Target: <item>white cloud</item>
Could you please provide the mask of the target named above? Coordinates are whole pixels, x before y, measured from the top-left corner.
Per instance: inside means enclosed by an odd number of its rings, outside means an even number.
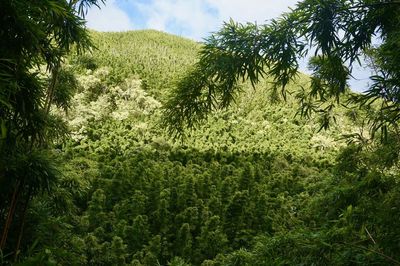
[[[173,33],[196,39],[200,39],[205,36],[207,32],[218,24],[218,19],[208,12],[206,4],[203,0],[155,0],[150,3],[142,4],[135,4],[147,18],[146,25],[149,28],[165,31],[173,31]]]
[[[211,32],[219,29],[223,21],[227,21],[231,18],[240,22],[254,22],[263,23],[267,20],[278,16],[283,12],[288,10],[288,6],[294,6],[297,0],[286,0],[282,1],[270,0],[173,0],[152,0],[145,3],[138,3],[134,0],[130,0],[133,5],[136,6],[147,19],[145,27],[170,32],[199,40],[208,36]]]
[[[226,20],[230,18],[240,22],[254,22],[263,23],[267,20],[277,17],[284,12],[289,10],[288,8],[289,6],[294,7],[298,0],[245,0],[247,1],[239,0],[204,0],[210,5],[217,9],[219,13],[219,18],[222,20]]]
[[[145,27],[169,32],[198,40],[208,36],[212,32],[218,30],[221,26],[223,22],[231,18],[240,22],[257,22],[260,24],[270,19],[278,16],[283,12],[288,10],[288,6],[294,6],[297,0],[232,0],[151,0],[147,1],[125,0],[138,10],[146,21],[144,23]],[[121,0],[108,0],[105,5],[100,10],[95,7],[90,9],[86,18],[88,27],[100,31],[119,31],[130,30],[134,28],[132,21],[129,16],[129,14],[117,6],[116,2]]]
[[[92,7],[89,11],[86,17],[87,23],[88,28],[100,31],[124,31],[133,29],[133,25],[129,17],[129,15],[119,8],[116,4],[116,0],[108,0],[105,6],[101,6],[100,10],[96,7]]]

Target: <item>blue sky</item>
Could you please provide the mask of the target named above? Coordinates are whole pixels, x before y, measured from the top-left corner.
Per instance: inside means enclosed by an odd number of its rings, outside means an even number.
[[[296,5],[297,0],[199,0],[107,0],[105,6],[100,10],[94,8],[90,10],[87,16],[88,23],[88,27],[94,29],[102,31],[121,31],[139,29],[154,29],[163,31],[190,38],[196,40],[201,40],[209,35],[210,32],[215,31],[221,26],[223,21],[229,20],[231,18],[240,22],[254,22],[263,23],[267,20],[279,16],[282,12],[289,11],[288,7]]]
[[[100,10],[93,8],[89,11],[86,17],[88,27],[100,31],[123,31],[141,29],[154,29],[167,32],[198,41],[210,35],[211,32],[216,31],[220,28],[223,22],[231,18],[239,22],[255,22],[262,24],[295,6],[298,0],[107,0],[105,5]],[[362,91],[365,89],[369,74],[363,67],[356,67],[352,74],[358,79],[349,81],[353,90]],[[307,73],[305,61],[303,62],[302,71]]]

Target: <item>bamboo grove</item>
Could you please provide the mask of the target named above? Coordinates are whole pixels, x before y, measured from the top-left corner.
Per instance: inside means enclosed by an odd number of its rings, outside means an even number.
[[[0,178],[0,227],[9,234],[2,233],[0,263],[6,265],[241,265],[400,265],[399,159],[400,141],[395,131],[387,131],[383,142],[371,136],[366,118],[380,108],[380,102],[359,109],[356,105],[338,106],[332,112],[336,120],[327,130],[322,130],[319,116],[306,117],[299,115],[299,96],[310,84],[310,76],[300,74],[286,85],[286,100],[279,100],[268,78],[261,78],[255,85],[248,81],[238,82],[233,104],[207,114],[195,130],[187,130],[181,139],[175,139],[165,128],[165,115],[176,89],[199,61],[198,54],[204,45],[156,30],[114,33],[89,32],[92,50],[79,53],[63,51],[61,61],[58,57],[54,68],[47,69],[42,57],[34,74],[30,72],[36,65],[25,65],[22,72],[36,82],[39,96],[26,98],[36,100],[31,110],[20,110],[29,117],[35,115],[45,120],[31,126],[21,123],[21,128],[35,130],[25,134],[18,131],[12,118],[22,104],[11,100],[19,92],[26,94],[27,84],[22,90],[11,90],[13,97],[1,92],[0,109],[2,128]],[[346,89],[341,100],[351,100],[356,95]],[[1,84],[11,84],[1,71]],[[5,61],[0,70],[8,69]],[[98,3],[87,1],[87,5]]]

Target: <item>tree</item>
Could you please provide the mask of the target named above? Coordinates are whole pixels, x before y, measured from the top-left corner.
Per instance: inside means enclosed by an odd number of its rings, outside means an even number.
[[[0,217],[1,233],[0,250],[5,251],[9,230],[19,231],[16,242],[15,257],[18,253],[21,240],[27,205],[34,194],[49,188],[55,181],[57,175],[52,162],[48,154],[50,145],[54,139],[61,137],[66,133],[66,128],[60,120],[50,112],[50,107],[54,104],[60,107],[67,107],[70,94],[61,92],[60,88],[65,89],[65,84],[57,84],[61,79],[72,86],[73,80],[70,76],[62,71],[61,66],[65,55],[74,49],[78,52],[89,49],[92,45],[83,19],[88,7],[93,5],[97,6],[105,0],[69,0],[19,1],[4,0],[0,4],[1,27],[0,32],[0,146]],[[50,74],[49,83],[41,76],[43,67]],[[19,219],[20,226],[12,226],[15,217]]]
[[[232,21],[225,23],[221,29],[206,40],[199,54],[199,61],[177,82],[177,86],[167,104],[164,113],[166,127],[175,134],[182,135],[185,129],[194,127],[206,118],[208,113],[214,109],[227,107],[234,101],[235,95],[240,89],[240,81],[249,80],[254,87],[263,77],[270,77],[272,85],[271,92],[276,97],[280,94],[286,99],[286,86],[298,76],[299,60],[313,54],[309,62],[311,73],[309,88],[304,88],[296,95],[301,104],[300,114],[307,117],[314,113],[321,114],[321,128],[328,128],[334,106],[345,103],[355,104],[359,107],[369,107],[375,102],[379,103],[379,107],[375,113],[368,113],[372,134],[381,129],[385,133],[390,127],[398,133],[398,122],[400,118],[399,100],[400,92],[400,68],[398,63],[400,59],[400,2],[393,0],[302,0],[294,9],[265,25],[250,24],[240,24]],[[343,95],[349,95],[347,83],[354,65],[361,62],[363,57],[371,58],[375,72],[370,78],[372,83],[364,94],[346,97],[348,101],[343,100]],[[381,42],[378,47],[373,47],[374,37]]]

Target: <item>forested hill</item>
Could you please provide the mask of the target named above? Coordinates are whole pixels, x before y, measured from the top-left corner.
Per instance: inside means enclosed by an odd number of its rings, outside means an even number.
[[[160,118],[160,111],[176,82],[195,62],[200,44],[183,38],[156,31],[133,31],[121,33],[103,33],[93,32],[94,41],[97,48],[92,54],[69,58],[67,68],[72,69],[77,76],[81,87],[75,98],[75,107],[69,112],[68,119],[75,132],[82,132],[81,128],[75,125],[80,122],[84,127],[87,121],[104,119],[122,124],[126,123],[132,128],[119,136],[133,135],[131,141],[144,134],[146,144],[159,141],[167,141],[163,130],[159,130]],[[322,150],[321,156],[328,149],[337,149],[341,142],[334,141],[340,139],[342,134],[354,131],[353,121],[346,120],[344,110],[339,121],[329,132],[319,131],[320,125],[316,119],[308,121],[295,114],[299,107],[294,97],[304,85],[308,82],[307,77],[302,75],[296,84],[291,84],[289,89],[293,93],[286,102],[275,102],[271,100],[274,96],[269,91],[268,79],[254,90],[248,83],[243,84],[243,93],[239,94],[235,105],[231,108],[220,111],[210,117],[210,121],[199,130],[191,131],[184,142],[189,147],[202,150],[222,150],[266,152],[270,150],[304,154],[308,152],[314,153]],[[139,129],[142,133],[134,132]],[[111,116],[114,119],[105,119]],[[169,145],[175,145],[169,141]]]
[[[94,64],[91,68],[108,67],[110,71],[110,81],[117,83],[129,78],[135,77],[141,79],[144,85],[154,93],[165,94],[165,86],[179,74],[196,61],[196,54],[200,46],[196,43],[192,41],[172,35],[152,30],[146,30],[144,31],[134,31],[118,33],[108,33],[92,32],[92,36],[97,47],[92,54],[82,58],[75,58],[78,66],[81,62],[83,67],[91,67],[85,64],[83,59],[91,60]]]
[[[356,145],[346,145],[343,135],[358,132],[358,123],[350,110],[337,109],[336,123],[327,131],[321,130],[318,119],[305,119],[296,115],[298,107],[295,97],[309,81],[305,75],[300,75],[297,81],[290,86],[287,101],[278,101],[277,96],[270,93],[268,79],[253,88],[245,82],[234,106],[210,114],[207,122],[196,130],[188,131],[184,139],[175,140],[162,129],[162,109],[175,83],[196,61],[199,43],[156,31],[134,31],[118,33],[92,33],[96,49],[91,53],[68,57],[63,68],[66,77],[75,76],[77,87],[67,113],[59,112],[71,131],[69,139],[57,145],[60,179],[51,193],[35,197],[30,207],[24,238],[24,260],[26,265],[199,265],[348,265],[387,264],[400,259],[400,234],[398,204],[400,197],[397,181],[395,163],[390,164],[389,146],[362,148]]]

